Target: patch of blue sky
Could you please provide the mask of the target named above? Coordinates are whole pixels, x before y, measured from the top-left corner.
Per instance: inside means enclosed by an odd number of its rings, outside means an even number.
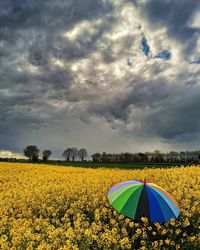
[[[145,36],[143,35],[141,42],[141,46],[142,50],[147,57],[148,57],[150,50],[150,45],[149,47],[148,42]]]
[[[155,56],[155,58],[159,58],[164,60],[165,61],[170,60],[171,56],[171,54],[168,50],[164,50],[160,52]]]
[[[200,64],[200,55],[199,58],[192,63],[196,64]]]

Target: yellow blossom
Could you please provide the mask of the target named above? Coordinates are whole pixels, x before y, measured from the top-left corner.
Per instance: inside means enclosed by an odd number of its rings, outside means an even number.
[[[137,229],[136,232],[136,233],[138,236],[142,234],[142,230],[141,229]]]
[[[176,229],[175,231],[176,235],[178,235],[182,232],[181,231],[180,229]]]
[[[184,227],[186,227],[190,225],[190,222],[188,218],[186,218],[184,222]]]
[[[56,166],[35,164],[7,163],[0,163],[0,249],[5,250],[31,249],[44,250],[50,250],[54,249],[65,250],[92,249],[138,249],[142,250],[153,249],[187,249],[198,246],[200,240],[198,234],[200,228],[198,220],[200,191],[199,190],[199,184],[200,166],[192,166],[168,168],[164,169],[156,168],[147,168],[143,170],[101,169],[96,169]],[[180,213],[177,219],[172,218],[169,222],[163,223],[150,223],[147,218],[142,218],[138,221],[135,221],[118,212],[111,205],[107,197],[108,192],[111,187],[123,181],[133,179],[144,179],[144,176],[165,189],[177,200],[180,208]]]
[[[196,238],[196,236],[191,236],[190,238],[189,236],[189,241],[193,242]]]
[[[162,235],[165,235],[167,232],[166,228],[165,230],[164,228],[161,232]]]
[[[168,239],[166,239],[165,242],[168,246],[170,244],[170,240]]]
[[[144,246],[146,245],[146,241],[142,240],[141,239],[140,243],[143,247]]]

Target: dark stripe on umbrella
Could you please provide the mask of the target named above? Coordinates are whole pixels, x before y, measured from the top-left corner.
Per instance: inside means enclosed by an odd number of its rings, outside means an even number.
[[[137,208],[136,212],[135,217],[136,220],[140,220],[141,217],[145,217],[150,218],[149,203],[148,198],[148,194],[146,188],[146,186],[145,183],[141,193]]]

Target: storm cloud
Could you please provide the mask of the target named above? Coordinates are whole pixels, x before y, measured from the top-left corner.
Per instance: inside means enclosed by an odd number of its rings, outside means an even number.
[[[69,146],[86,147],[91,152],[107,150],[111,152],[152,150],[159,148],[164,151],[170,149],[189,149],[197,147],[200,136],[200,64],[197,63],[200,57],[200,4],[196,1],[144,0],[122,0],[118,1],[110,0],[68,0],[48,1],[30,0],[21,1],[13,0],[1,0],[0,5],[0,149],[21,152],[26,145],[34,143],[42,149],[47,147],[55,150],[57,157],[61,154],[64,148]]]

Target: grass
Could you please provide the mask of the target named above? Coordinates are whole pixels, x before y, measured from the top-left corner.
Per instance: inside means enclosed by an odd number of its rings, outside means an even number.
[[[50,161],[45,163],[43,162],[38,162],[42,164],[47,164],[61,166],[71,166],[89,168],[110,168],[129,169],[135,169],[154,168],[167,168],[175,166],[181,165],[183,164],[177,163],[144,163],[140,162],[128,163],[103,163],[85,162],[74,162],[56,161]]]
[[[117,163],[112,163],[108,162],[102,163],[103,162],[97,163],[89,161],[83,161],[85,162],[78,161],[74,162],[70,161],[70,162],[58,160],[49,160],[48,162],[44,162],[41,160],[38,161],[40,162],[36,162],[33,164],[44,164],[58,166],[72,166],[76,167],[93,168],[109,168],[128,169],[135,169],[154,168],[172,168],[170,167],[185,165],[184,163],[176,163],[178,162],[170,163],[162,163],[156,162],[158,163],[152,162],[153,163],[141,162],[137,162]],[[16,162],[23,163],[31,163],[27,160],[20,160]]]

